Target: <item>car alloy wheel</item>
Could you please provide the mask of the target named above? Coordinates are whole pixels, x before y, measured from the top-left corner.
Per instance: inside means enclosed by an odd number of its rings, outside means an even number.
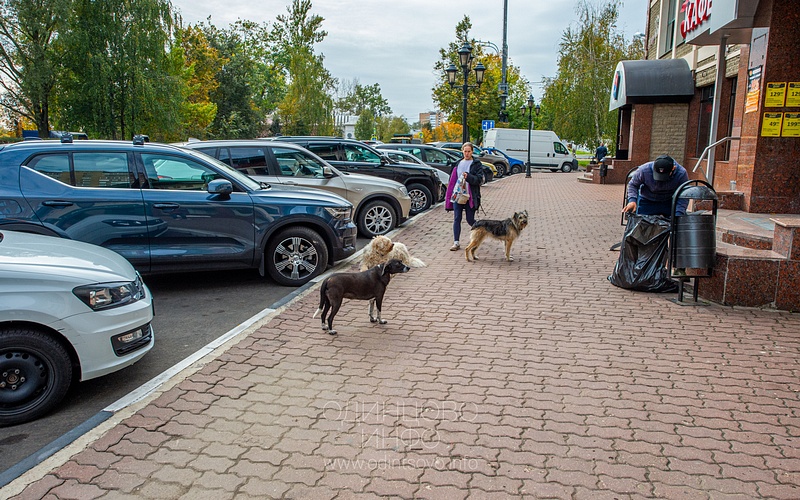
[[[318,233],[308,228],[302,227],[291,227],[282,231],[272,238],[267,246],[266,256],[266,269],[271,278],[279,284],[285,286],[300,286],[306,283],[326,269],[328,262],[328,248]]]
[[[386,201],[376,200],[367,204],[361,211],[358,220],[359,230],[363,236],[372,237],[385,234],[392,230],[396,226],[397,218],[394,209]]]
[[[47,413],[61,401],[70,387],[72,376],[72,365],[69,355],[60,343],[42,332],[28,328],[14,328],[0,331],[0,426],[14,425],[33,420]]]
[[[431,207],[432,203],[432,195],[429,189],[423,185],[419,184],[411,184],[408,188],[408,192],[412,202],[410,211],[410,215],[415,215],[424,211]]]

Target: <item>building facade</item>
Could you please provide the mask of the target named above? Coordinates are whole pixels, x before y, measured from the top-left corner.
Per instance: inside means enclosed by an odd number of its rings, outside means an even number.
[[[634,167],[664,153],[670,154],[690,171],[692,177],[710,181],[718,192],[726,193],[726,207],[760,213],[800,214],[800,169],[795,165],[800,152],[800,0],[712,0],[649,0],[646,40],[646,62],[640,66],[626,60],[618,66],[614,81],[610,108],[620,110],[617,140],[616,182],[624,182],[627,167]],[[684,61],[685,65],[668,67],[667,61]],[[688,92],[684,84],[688,75],[693,87]]]

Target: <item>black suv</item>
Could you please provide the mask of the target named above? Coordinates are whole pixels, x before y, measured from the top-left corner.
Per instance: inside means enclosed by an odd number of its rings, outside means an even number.
[[[371,175],[393,180],[405,185],[412,200],[410,216],[426,210],[439,200],[432,193],[440,193],[440,181],[435,169],[406,163],[393,161],[375,149],[359,141],[341,138],[317,136],[280,136],[271,139],[298,144],[314,153],[340,170],[347,172]]]
[[[0,147],[0,230],[12,230],[62,237],[95,244],[117,251],[143,273],[256,268],[283,286],[300,286],[325,271],[328,264],[355,254],[356,227],[351,220],[353,206],[340,196],[318,190],[264,185],[202,153],[136,138],[133,142],[87,140],[27,141]]]

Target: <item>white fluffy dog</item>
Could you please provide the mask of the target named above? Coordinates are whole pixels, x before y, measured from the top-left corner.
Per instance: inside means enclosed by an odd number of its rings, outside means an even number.
[[[366,270],[392,259],[397,259],[409,267],[415,268],[426,267],[426,264],[421,260],[410,255],[408,248],[403,243],[397,242],[393,242],[390,238],[380,235],[374,237],[367,246],[364,247],[362,255],[361,270]]]

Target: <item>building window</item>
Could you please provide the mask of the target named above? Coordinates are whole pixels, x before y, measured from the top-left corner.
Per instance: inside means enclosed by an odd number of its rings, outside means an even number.
[[[709,139],[713,103],[714,89],[714,85],[702,87],[701,92],[699,119],[697,133],[696,157],[700,157],[706,147],[710,144]]]
[[[665,33],[664,32],[665,38],[664,49],[663,53],[671,52],[675,45],[676,20],[677,12],[677,0],[669,0],[667,10],[664,17],[666,18]]]
[[[736,91],[738,83],[738,77],[733,77],[730,81],[729,112],[728,110],[728,122],[727,137],[732,137],[733,134],[734,112],[736,100]],[[732,140],[725,143],[724,154],[724,160],[729,160]]]

